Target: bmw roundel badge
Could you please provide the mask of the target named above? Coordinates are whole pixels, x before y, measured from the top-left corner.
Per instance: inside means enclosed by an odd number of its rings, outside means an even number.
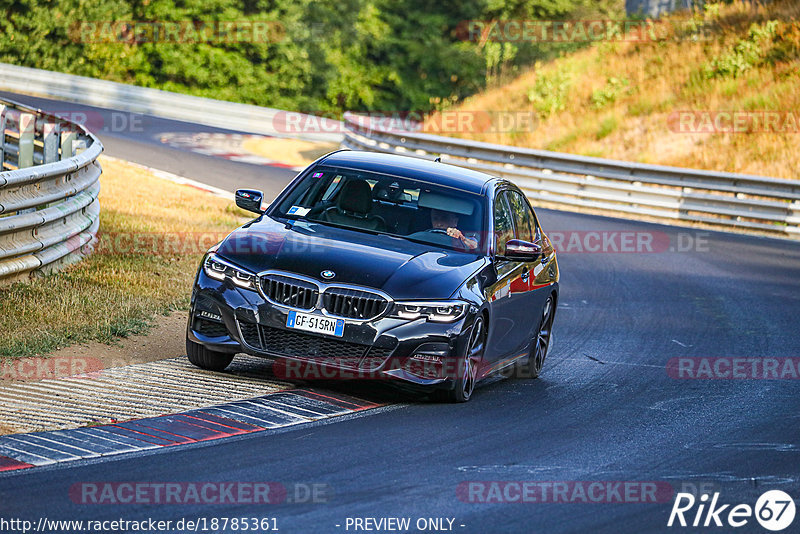
[[[335,272],[331,270],[325,270],[321,272],[322,277],[325,279],[331,279],[335,277]]]

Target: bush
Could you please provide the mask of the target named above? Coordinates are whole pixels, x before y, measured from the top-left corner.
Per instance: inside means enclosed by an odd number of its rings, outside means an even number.
[[[533,107],[543,119],[559,111],[564,111],[572,83],[572,78],[568,72],[564,70],[557,70],[551,73],[543,73],[537,76],[533,86],[528,91],[528,99]]]
[[[619,124],[617,118],[614,116],[609,116],[602,120],[596,134],[596,139],[600,140],[606,137],[612,133],[618,128]]]
[[[592,104],[595,109],[600,109],[612,104],[624,93],[630,94],[630,81],[626,78],[609,77],[604,87],[593,91],[591,98]]]
[[[778,21],[772,20],[762,24],[752,24],[749,30],[747,38],[739,40],[730,51],[718,58],[714,59],[704,67],[706,78],[727,77],[732,77],[736,78],[751,68],[759,65],[769,52],[778,27]]]

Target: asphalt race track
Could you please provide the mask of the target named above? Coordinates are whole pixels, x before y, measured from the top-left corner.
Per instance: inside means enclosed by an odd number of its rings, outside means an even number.
[[[611,242],[615,232],[645,232],[664,246],[653,252],[595,252],[561,251],[562,294],[556,321],[554,346],[539,380],[501,379],[482,385],[466,405],[443,405],[403,398],[399,404],[317,424],[108,459],[35,469],[0,475],[0,515],[4,517],[63,519],[172,519],[206,517],[275,517],[281,533],[347,532],[347,517],[410,517],[412,528],[418,518],[454,518],[453,531],[464,533],[507,532],[641,533],[646,532],[731,532],[731,528],[667,528],[674,493],[656,503],[551,502],[547,503],[470,502],[458,484],[474,481],[647,481],[670,485],[674,492],[706,487],[720,493],[720,503],[753,505],[764,491],[777,489],[800,496],[800,381],[787,375],[784,379],[676,379],[666,370],[670,359],[690,357],[758,358],[800,356],[800,244],[782,240],[736,235],[538,209],[546,232],[585,241],[584,231],[597,231]],[[115,482],[275,481],[291,489],[295,483],[324,485],[326,496],[313,503],[284,502],[270,505],[90,505],[73,503],[68,493],[73,483]],[[109,153],[223,187],[254,186],[268,189],[285,182],[292,172],[218,160],[157,145],[158,131],[212,131],[203,127],[148,118],[145,134],[100,136]],[[753,518],[736,532],[765,532]]]

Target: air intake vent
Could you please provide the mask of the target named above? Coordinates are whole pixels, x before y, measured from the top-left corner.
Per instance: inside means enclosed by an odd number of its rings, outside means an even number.
[[[331,338],[260,325],[239,319],[239,327],[244,341],[250,348],[276,356],[288,357],[301,360],[311,360],[339,367],[356,369],[361,368],[373,370],[378,368],[390,357],[396,346],[396,341],[381,340],[374,346],[364,345]]]
[[[226,327],[220,323],[203,319],[196,319],[194,323],[194,330],[203,335],[211,337],[215,337],[228,336],[228,332]]]
[[[340,317],[364,320],[372,319],[382,314],[386,309],[388,302],[385,298],[377,294],[358,290],[336,287],[332,287],[327,289],[323,295],[323,304],[328,314]]]
[[[274,274],[268,274],[261,278],[260,282],[262,291],[265,297],[273,303],[294,308],[306,310],[312,310],[318,301],[319,291],[315,284],[286,276]]]

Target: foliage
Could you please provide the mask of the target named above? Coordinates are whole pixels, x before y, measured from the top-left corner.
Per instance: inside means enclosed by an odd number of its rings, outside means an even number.
[[[750,27],[747,37],[739,40],[728,52],[713,60],[706,65],[704,71],[707,78],[720,77],[737,77],[753,67],[761,63],[767,54],[778,27],[778,20],[772,20],[761,24],[753,23]]]
[[[570,88],[573,82],[571,74],[566,70],[560,68],[549,73],[543,73],[537,77],[533,85],[528,92],[528,100],[539,115],[543,118],[545,118],[559,111],[564,111],[569,95]]]
[[[606,137],[612,133],[618,128],[619,124],[615,116],[610,116],[605,118],[601,121],[598,129],[596,135],[596,139],[600,140]]]
[[[0,61],[10,63],[203,96],[288,109],[337,113],[346,110],[426,110],[447,106],[481,90],[502,75],[558,52],[556,44],[499,42],[479,43],[463,39],[459,27],[469,20],[550,19],[607,15],[621,8],[622,0],[479,0],[475,2],[401,0],[6,0],[0,23]],[[269,39],[173,39],[165,41],[122,39],[113,31],[100,32],[103,23],[118,23],[128,21],[195,23],[199,27],[217,21],[271,23]]]
[[[630,94],[631,92],[629,79],[622,77],[609,77],[604,87],[594,90],[591,97],[594,109],[600,109],[616,102],[617,98],[623,94]]]

